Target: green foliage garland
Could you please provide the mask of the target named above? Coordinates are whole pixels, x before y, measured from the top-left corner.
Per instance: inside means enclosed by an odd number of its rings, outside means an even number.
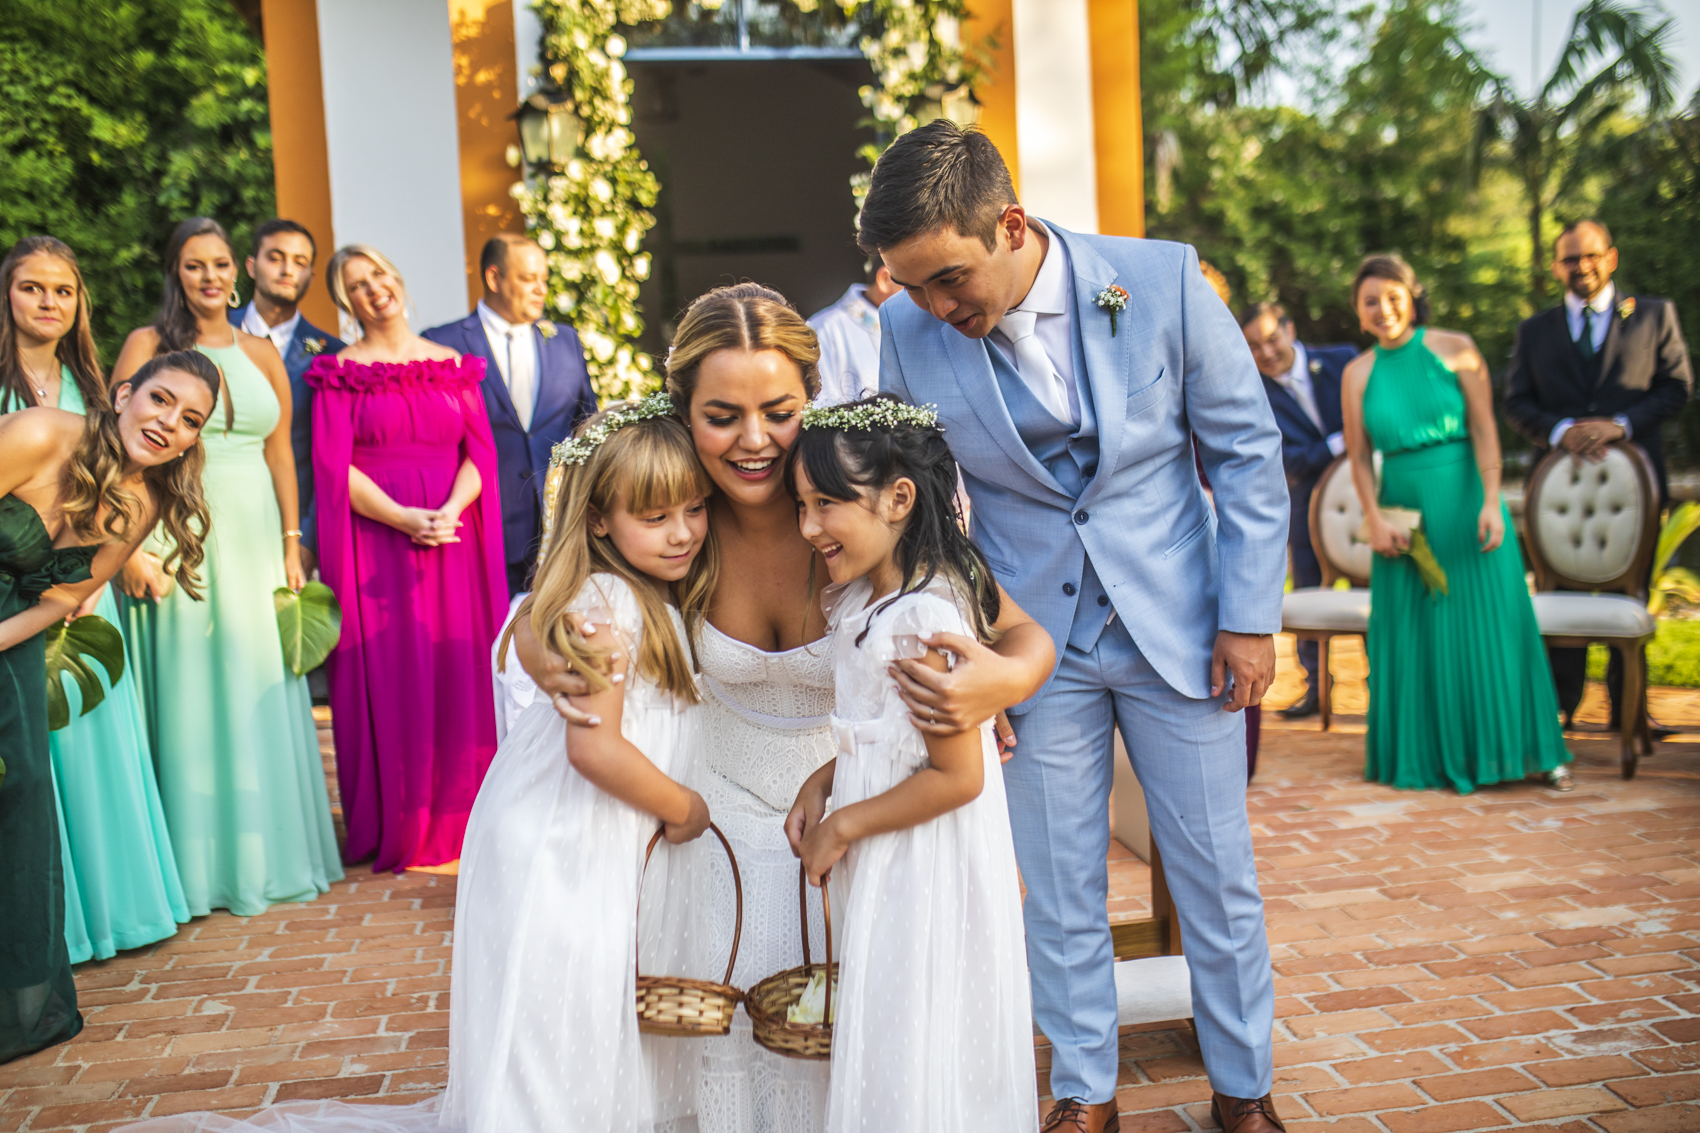
[[[622,61],[627,46],[617,27],[665,19],[673,10],[672,0],[535,0],[543,30],[542,53],[550,79],[567,94],[581,125],[580,153],[562,171],[515,184],[512,193],[549,260],[549,306],[580,332],[594,388],[604,401],[641,396],[659,384],[652,359],[634,345],[644,326],[638,306],[639,285],[651,272],[651,256],[641,250],[660,185],[634,144],[629,101],[633,86]],[[860,42],[879,83],[862,88],[861,97],[880,139],[859,151],[870,167],[891,139],[939,116],[968,117],[970,102],[967,92],[980,67],[962,45],[961,24],[968,14],[967,0],[836,0],[847,13],[867,3],[884,28],[881,35]],[[852,180],[856,201],[866,194],[867,173]],[[802,12],[814,11],[820,0],[791,0]]]

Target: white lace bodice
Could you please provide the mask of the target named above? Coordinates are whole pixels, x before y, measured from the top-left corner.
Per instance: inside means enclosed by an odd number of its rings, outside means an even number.
[[[779,812],[788,811],[804,779],[832,754],[823,740],[834,702],[833,650],[830,637],[785,652],[769,653],[736,639],[705,623],[697,645],[706,697],[705,754],[709,768],[748,791]]]

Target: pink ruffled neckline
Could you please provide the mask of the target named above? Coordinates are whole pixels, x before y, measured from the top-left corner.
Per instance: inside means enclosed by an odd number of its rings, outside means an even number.
[[[443,359],[424,360],[401,363],[363,363],[323,355],[313,360],[303,379],[316,389],[337,388],[360,392],[371,392],[395,389],[432,388],[458,389],[478,385],[485,377],[486,363],[481,357],[465,356],[455,360]]]

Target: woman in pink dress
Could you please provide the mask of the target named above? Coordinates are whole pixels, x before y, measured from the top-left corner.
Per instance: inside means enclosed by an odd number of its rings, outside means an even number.
[[[351,864],[376,854],[375,871],[442,865],[458,859],[472,803],[497,746],[490,671],[491,647],[507,609],[495,451],[479,385],[485,364],[419,337],[407,328],[405,286],[393,263],[373,248],[353,244],[336,252],[326,272],[333,299],[362,326],[361,338],[336,356],[316,359],[305,378],[313,387],[313,456],[319,503],[320,570],[344,611],[341,638],[328,663],[333,729],[347,839],[343,857]]]

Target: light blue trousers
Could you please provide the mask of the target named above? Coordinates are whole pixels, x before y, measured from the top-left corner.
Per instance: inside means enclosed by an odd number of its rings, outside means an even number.
[[[1119,727],[1147,800],[1151,827],[1178,912],[1191,973],[1194,1019],[1212,1088],[1230,1097],[1259,1098],[1272,1089],[1273,979],[1245,802],[1246,760],[1244,714],[1222,712],[1220,701],[1188,699],[1170,687],[1148,663],[1119,620],[1107,627],[1090,653],[1067,647],[1055,680],[1032,709],[1012,719],[1019,744],[1004,773],[1017,855],[1026,891],[1024,916],[1036,1022],[1053,1044],[1051,1095],[1100,1103],[1114,1097],[1118,1073],[1117,1003],[1107,914],[1108,803],[1113,775],[1113,728]]]

